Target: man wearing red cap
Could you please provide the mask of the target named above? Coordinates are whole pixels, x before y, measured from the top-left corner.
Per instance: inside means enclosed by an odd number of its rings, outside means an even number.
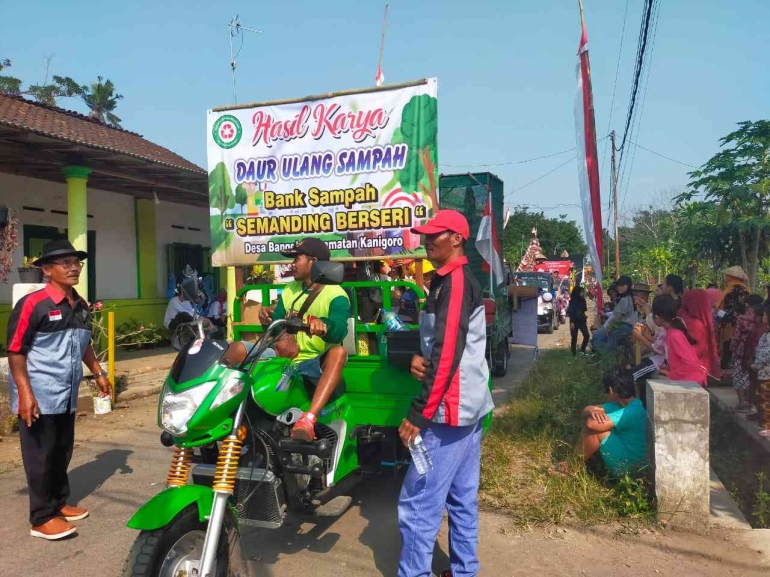
[[[412,229],[412,233],[424,235],[427,257],[436,268],[425,307],[420,319],[421,354],[413,358],[411,372],[424,385],[421,394],[415,398],[399,430],[400,437],[408,448],[420,434],[433,463],[433,470],[421,476],[412,463],[402,486],[399,502],[399,526],[403,542],[398,571],[399,577],[428,577],[431,573],[433,549],[444,511],[449,513],[451,570],[444,573],[454,577],[474,576],[479,573],[478,548],[478,494],[482,421],[494,407],[488,385],[489,375],[485,357],[486,343],[486,323],[481,287],[469,270],[464,248],[469,238],[469,225],[461,213],[442,209],[425,225]]]

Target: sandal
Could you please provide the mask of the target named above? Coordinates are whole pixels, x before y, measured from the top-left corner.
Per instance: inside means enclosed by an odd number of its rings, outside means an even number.
[[[315,417],[313,417],[308,413],[304,413],[294,425],[291,431],[291,439],[307,442],[313,442],[316,438],[314,429]]]

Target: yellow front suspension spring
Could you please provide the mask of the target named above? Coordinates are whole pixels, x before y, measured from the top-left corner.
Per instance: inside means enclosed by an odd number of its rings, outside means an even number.
[[[220,449],[215,471],[212,490],[232,494],[234,490],[237,470],[243,444],[236,436],[230,436],[223,441]]]
[[[181,487],[186,485],[191,469],[191,465],[193,454],[192,449],[186,448],[176,447],[174,453],[167,477],[167,487]]]

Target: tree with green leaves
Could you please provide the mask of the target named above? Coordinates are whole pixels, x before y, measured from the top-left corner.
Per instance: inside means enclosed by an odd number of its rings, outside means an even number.
[[[22,83],[20,79],[10,76],[4,75],[0,75],[0,93],[16,96],[21,95]],[[0,72],[5,69],[11,67],[12,63],[10,59],[4,58],[0,58]]]
[[[710,159],[698,170],[691,172],[690,190],[677,198],[682,204],[699,198],[715,204],[718,210],[717,219],[720,224],[729,224],[735,233],[740,254],[740,263],[748,274],[750,289],[756,289],[761,255],[761,248],[767,244],[770,233],[770,121],[761,120],[756,122],[746,121],[738,123],[739,128],[721,139],[719,144],[724,148]]]
[[[61,98],[82,96],[86,89],[70,77],[53,75],[50,83],[48,80],[50,65],[53,57],[48,57],[46,64],[46,75],[43,83],[30,85],[26,90],[22,90],[22,80],[9,76],[0,76],[0,93],[8,94],[14,96],[31,96],[39,102],[48,106],[57,106],[57,100]],[[0,71],[11,66],[11,59],[0,59]]]
[[[571,255],[583,255],[587,250],[580,228],[575,221],[566,220],[566,215],[559,215],[559,218],[549,218],[542,212],[530,212],[526,206],[516,206],[511,214],[504,232],[505,238],[505,257],[508,262],[518,264],[527,248],[533,226],[537,229],[538,238],[545,255],[559,254],[565,250]]]
[[[96,82],[91,83],[90,87],[84,90],[82,94],[83,100],[90,110],[89,116],[98,120],[115,128],[121,128],[120,124],[121,120],[114,112],[119,100],[123,99],[122,95],[115,93],[114,85],[109,79],[104,82],[102,77],[98,76]]]

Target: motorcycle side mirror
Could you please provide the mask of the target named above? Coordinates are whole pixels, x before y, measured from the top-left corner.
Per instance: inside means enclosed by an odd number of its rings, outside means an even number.
[[[344,279],[344,264],[339,262],[317,261],[313,265],[311,271],[311,282],[315,284],[330,285],[338,285],[342,283]]]
[[[195,278],[185,278],[181,284],[180,289],[186,299],[193,301],[197,300],[199,295],[197,279]]]

